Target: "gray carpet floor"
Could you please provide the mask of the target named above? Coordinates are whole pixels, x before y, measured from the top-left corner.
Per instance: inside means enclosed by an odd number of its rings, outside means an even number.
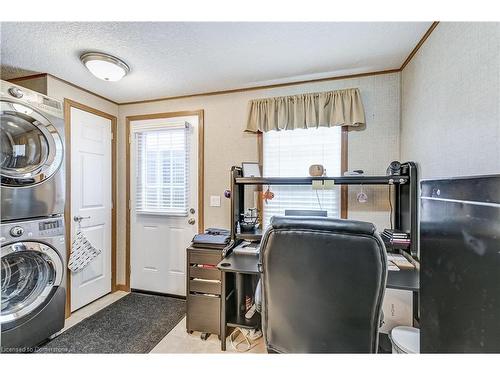
[[[181,321],[185,314],[186,308],[185,300],[163,296],[134,293],[129,294],[67,330],[40,348],[39,353],[148,353]]]

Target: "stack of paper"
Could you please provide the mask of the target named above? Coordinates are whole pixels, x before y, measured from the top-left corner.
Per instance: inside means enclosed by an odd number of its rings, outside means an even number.
[[[243,242],[234,248],[233,251],[236,255],[237,254],[258,255],[260,250],[260,243],[256,242],[244,241]]]
[[[388,253],[387,256],[388,266],[390,271],[391,269],[391,264],[399,269],[414,269],[414,265],[405,257],[401,254]]]

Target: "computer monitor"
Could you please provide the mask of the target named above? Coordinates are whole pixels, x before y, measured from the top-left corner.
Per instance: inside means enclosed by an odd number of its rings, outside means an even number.
[[[292,210],[285,210],[285,216],[310,216],[327,217],[327,211],[325,210],[294,210],[290,209]]]

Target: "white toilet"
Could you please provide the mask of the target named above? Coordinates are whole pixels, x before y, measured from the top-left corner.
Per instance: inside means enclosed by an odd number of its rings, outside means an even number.
[[[392,354],[416,354],[420,353],[420,330],[417,328],[405,326],[397,326],[392,329],[389,335],[392,345]]]

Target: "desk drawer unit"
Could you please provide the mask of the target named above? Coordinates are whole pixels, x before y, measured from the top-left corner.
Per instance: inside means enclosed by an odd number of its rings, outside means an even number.
[[[194,279],[190,280],[190,292],[210,294],[215,294],[220,296],[221,290],[221,285],[219,281],[209,281],[211,280],[206,281],[201,279],[199,280],[192,280]]]
[[[188,315],[187,324],[187,331],[196,331],[216,334],[220,336],[220,298],[202,295],[189,295],[187,306]]]
[[[189,250],[189,260],[190,264],[200,264],[211,265],[215,266],[219,263],[222,258],[221,255],[221,251],[215,250]]]
[[[196,278],[208,280],[221,280],[221,273],[222,272],[217,269],[203,268],[195,266],[190,266],[189,271],[190,277],[192,278]]]
[[[215,266],[219,263],[222,258],[222,250],[188,247],[187,252],[187,311],[186,328],[189,333],[194,331],[213,334],[220,335],[220,319],[221,303],[220,299],[221,289],[221,272]]]

